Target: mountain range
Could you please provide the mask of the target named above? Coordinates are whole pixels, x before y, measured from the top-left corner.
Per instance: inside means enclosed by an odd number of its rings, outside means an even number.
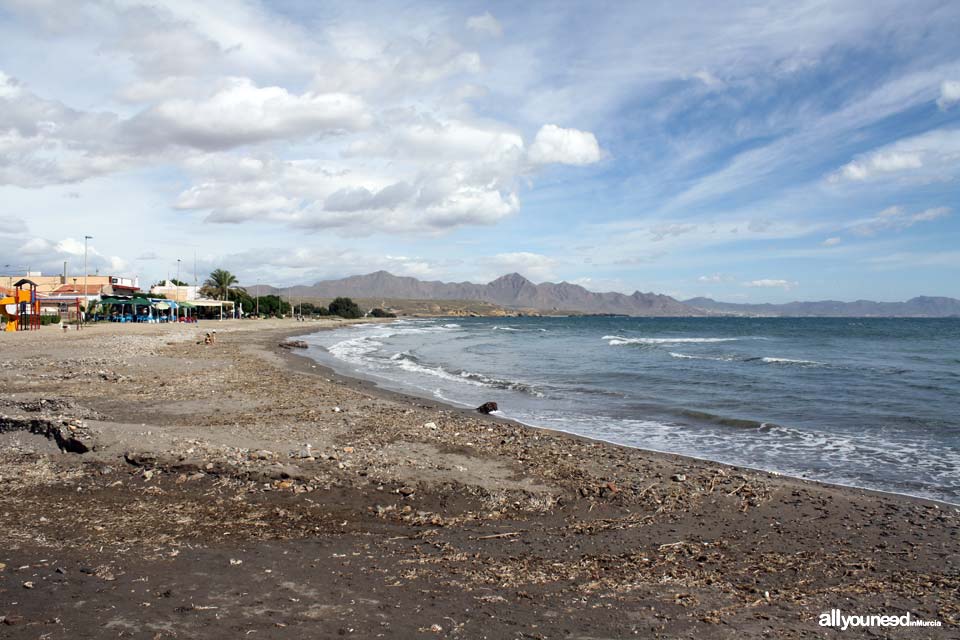
[[[518,273],[504,275],[486,284],[423,281],[412,277],[396,276],[384,270],[368,274],[318,282],[309,286],[297,286],[280,289],[262,286],[251,288],[250,292],[255,295],[278,294],[304,298],[331,298],[342,296],[366,299],[442,300],[451,301],[480,301],[500,305],[507,308],[551,312],[570,312],[594,314],[618,314],[636,316],[701,316],[734,315],[740,316],[929,317],[960,316],[960,300],[943,297],[917,297],[905,302],[877,302],[861,300],[849,303],[836,301],[794,302],[783,304],[743,304],[722,302],[703,297],[679,301],[667,295],[637,291],[629,295],[615,292],[597,293],[567,282],[535,284]]]

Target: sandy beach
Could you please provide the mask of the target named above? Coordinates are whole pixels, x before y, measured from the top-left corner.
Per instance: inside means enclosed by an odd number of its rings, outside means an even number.
[[[960,637],[960,510],[952,505],[804,481],[671,455],[647,452],[533,428],[377,389],[370,383],[343,378],[279,344],[296,335],[343,324],[334,320],[300,323],[274,320],[201,323],[197,326],[104,325],[63,333],[52,327],[0,337],[0,638],[609,638],[642,637],[684,638]],[[942,627],[840,631],[818,626],[819,615],[834,609],[856,615],[905,615],[942,622]],[[203,345],[203,335],[216,328],[216,344]]]

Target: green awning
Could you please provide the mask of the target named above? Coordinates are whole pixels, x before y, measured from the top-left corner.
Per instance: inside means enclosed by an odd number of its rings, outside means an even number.
[[[152,302],[144,298],[137,297],[129,299],[115,298],[104,298],[99,302],[103,305],[124,305],[147,306],[151,306]]]

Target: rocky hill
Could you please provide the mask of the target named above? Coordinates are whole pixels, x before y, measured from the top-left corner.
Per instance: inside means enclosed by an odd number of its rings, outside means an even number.
[[[535,284],[517,273],[505,275],[487,284],[477,284],[468,282],[448,283],[437,281],[422,281],[415,278],[396,276],[383,270],[374,273],[335,280],[318,282],[311,286],[297,286],[282,290],[282,294],[310,298],[330,298],[341,295],[357,298],[381,298],[419,300],[470,300],[490,303],[514,309],[527,309],[548,312],[570,312],[643,316],[685,316],[708,315],[707,312],[685,305],[668,296],[637,291],[632,294],[592,292],[578,285],[565,282]],[[261,287],[262,293],[276,293],[277,289]]]

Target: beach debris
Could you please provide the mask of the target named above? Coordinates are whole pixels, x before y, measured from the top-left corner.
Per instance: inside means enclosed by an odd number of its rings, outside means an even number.
[[[477,407],[476,411],[483,414],[490,414],[491,412],[498,411],[498,406],[496,402],[486,402],[478,407]]]
[[[279,348],[290,349],[307,349],[309,345],[305,341],[301,340],[289,340],[279,344]]]
[[[679,474],[679,473],[671,476],[671,480],[672,480],[676,482],[685,482],[687,478],[685,474]]]
[[[429,429],[431,430],[435,430],[438,428],[436,423],[434,422],[425,422],[427,423],[423,424],[423,428]]]
[[[22,584],[23,588],[28,589],[33,589],[35,584],[31,581],[27,581]]]
[[[402,496],[407,497],[411,496],[415,493],[415,489],[408,486],[404,486],[397,490]]]

